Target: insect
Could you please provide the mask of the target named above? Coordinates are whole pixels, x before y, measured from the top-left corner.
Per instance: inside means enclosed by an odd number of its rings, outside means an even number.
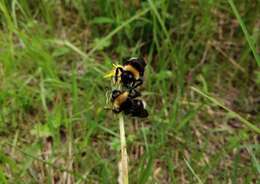
[[[123,85],[124,86],[128,88],[135,88],[139,86],[143,83],[144,70],[146,65],[145,61],[143,58],[139,58],[133,57],[131,58],[127,58],[123,59],[123,64],[122,66],[118,65],[115,69],[114,78],[115,82],[118,82],[120,79],[120,81]]]
[[[113,105],[113,107],[112,111],[115,113],[119,113],[123,111],[126,115],[130,115],[134,117],[147,117],[148,115],[148,113],[146,109],[145,110],[145,105],[144,101],[135,98],[141,96],[140,92],[136,91],[137,90],[123,91],[117,90],[113,90],[112,92],[111,101]]]

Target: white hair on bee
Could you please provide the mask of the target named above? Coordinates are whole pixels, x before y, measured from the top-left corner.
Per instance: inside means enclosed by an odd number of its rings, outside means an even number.
[[[133,57],[129,58],[129,60],[135,60],[139,58],[137,57]]]
[[[145,109],[147,105],[145,101],[143,99],[142,102]]]

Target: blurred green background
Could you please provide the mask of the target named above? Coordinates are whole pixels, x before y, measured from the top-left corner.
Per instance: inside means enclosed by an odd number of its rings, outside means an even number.
[[[173,0],[25,0],[0,0],[0,179],[1,183],[117,183],[120,154],[118,117],[104,108],[107,104],[107,92],[111,87],[111,81],[102,78],[112,67],[113,63],[121,63],[123,57],[132,56],[140,56],[146,59],[147,65],[142,93],[150,115],[147,119],[133,119],[125,117],[125,125],[129,158],[129,182],[138,184],[149,183],[255,183],[259,182],[260,135],[260,73],[259,66],[260,2],[256,0]]]

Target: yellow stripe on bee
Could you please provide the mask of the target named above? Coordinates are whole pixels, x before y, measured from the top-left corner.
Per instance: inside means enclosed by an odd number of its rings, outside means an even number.
[[[125,69],[123,70],[129,71],[134,75],[135,79],[137,79],[141,76],[140,75],[139,71],[134,68],[134,67],[130,65],[127,65],[123,67]]]
[[[117,97],[114,102],[114,107],[116,108],[120,108],[121,104],[125,102],[127,99],[129,94],[126,90],[126,92],[124,92]]]

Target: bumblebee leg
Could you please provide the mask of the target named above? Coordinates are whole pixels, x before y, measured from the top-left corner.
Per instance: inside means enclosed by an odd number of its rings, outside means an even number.
[[[142,94],[138,91],[134,89],[131,89],[129,94],[131,98],[134,98],[142,96],[140,95]]]
[[[136,80],[133,86],[133,88],[137,88],[139,86],[143,84],[143,80],[141,79],[137,79],[139,80]]]
[[[115,73],[114,79],[116,83],[118,80],[119,68],[116,68]]]
[[[117,67],[115,71],[115,75],[114,78],[116,83],[118,80],[118,78],[119,72],[123,73],[123,68],[119,67]]]
[[[115,113],[120,113],[122,111],[119,109],[113,109],[112,111]]]

